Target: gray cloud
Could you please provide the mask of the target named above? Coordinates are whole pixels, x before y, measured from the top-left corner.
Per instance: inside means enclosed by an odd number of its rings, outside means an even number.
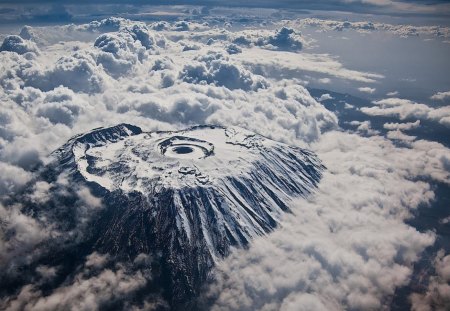
[[[5,51],[14,52],[20,54],[24,54],[29,52],[38,53],[38,49],[35,43],[27,40],[25,40],[19,36],[15,35],[10,35],[5,38],[1,46],[0,47],[0,51]]]

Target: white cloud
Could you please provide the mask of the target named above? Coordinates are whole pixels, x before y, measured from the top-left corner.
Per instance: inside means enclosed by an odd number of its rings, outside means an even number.
[[[346,68],[334,58],[329,55],[323,54],[294,53],[282,51],[273,51],[251,48],[244,50],[241,54],[232,55],[232,58],[255,71],[264,73],[264,76],[275,78],[279,76],[296,77],[300,77],[305,74],[303,72],[325,75],[351,81],[355,81],[368,83],[372,83],[384,77],[379,74],[350,70]]]
[[[33,184],[30,191],[18,198],[20,203],[12,203],[7,200],[5,204],[0,204],[0,218],[2,222],[0,229],[0,263],[3,268],[0,273],[2,277],[14,275],[18,273],[17,267],[34,262],[48,251],[48,244],[50,240],[54,248],[60,247],[59,243],[75,243],[82,232],[85,232],[87,223],[103,206],[100,199],[93,196],[88,188],[68,183],[67,176],[60,175],[56,181],[52,183],[38,181]],[[75,224],[63,230],[66,224],[61,222],[55,223],[51,221],[55,209],[43,210],[36,216],[30,209],[30,205],[39,204],[46,206],[58,206],[58,213],[63,213],[66,206],[62,202],[69,199],[73,204],[69,207],[74,214]],[[49,277],[52,273],[52,267],[43,267],[35,271],[44,277]],[[100,261],[93,258],[88,258],[89,262]]]
[[[102,200],[92,195],[88,188],[82,188],[77,191],[77,194],[81,201],[81,203],[89,207],[94,208],[99,208],[102,206],[101,201]]]
[[[1,274],[12,273],[16,273],[16,267],[22,264],[31,262],[38,251],[34,250],[37,245],[54,234],[53,229],[49,226],[43,226],[40,221],[30,216],[26,215],[21,211],[23,206],[19,204],[11,205],[0,205],[0,218],[2,219],[0,247],[0,263],[2,266]]]
[[[446,91],[448,92],[438,92],[430,97],[432,98],[430,99],[436,100],[440,100],[442,101],[448,98],[450,98],[450,91]]]
[[[55,267],[50,267],[45,265],[41,265],[37,267],[36,270],[40,275],[42,278],[46,279],[50,279],[54,278],[57,274],[57,268]]]
[[[392,97],[400,95],[399,94],[399,92],[397,91],[391,91],[393,92],[389,92],[385,95]]]
[[[256,31],[252,30],[245,30],[232,35],[231,36],[231,41],[235,44],[244,46],[249,47],[262,47],[268,49],[273,49],[289,51],[300,51],[304,44],[304,40],[298,32],[291,28],[285,27],[284,26],[274,32],[266,30],[260,30]]]
[[[418,232],[403,222],[421,204],[427,204],[435,197],[429,184],[415,179],[422,176],[449,183],[449,150],[441,144],[423,141],[411,141],[406,148],[396,147],[390,140],[377,136],[369,122],[354,123],[359,131],[373,136],[364,138],[356,134],[336,132],[338,118],[312,97],[298,80],[313,74],[326,83],[333,79],[371,83],[384,76],[348,69],[332,55],[297,53],[304,38],[292,30],[268,31],[241,30],[234,33],[191,22],[168,23],[160,22],[148,26],[116,17],[90,24],[39,28],[27,27],[22,32],[24,44],[33,41],[39,48],[39,55],[0,52],[0,97],[2,101],[0,116],[0,194],[11,194],[33,178],[32,166],[49,161],[47,155],[74,135],[98,127],[124,122],[136,124],[148,130],[180,129],[192,124],[205,123],[241,126],[279,141],[313,148],[326,163],[328,170],[318,194],[307,202],[296,202],[293,215],[286,215],[282,228],[265,239],[257,239],[250,249],[237,251],[219,267],[231,278],[215,285],[224,285],[217,304],[230,309],[260,308],[289,310],[299,304],[316,309],[379,307],[396,288],[407,283],[411,273],[411,267],[423,249],[433,243],[435,234]],[[98,274],[91,276],[80,274],[44,297],[34,285],[24,286],[18,296],[7,300],[8,307],[35,308],[63,308],[61,301],[69,302],[76,308],[94,308],[111,299],[118,299],[141,287],[146,277],[134,271],[131,275],[124,267],[104,268],[111,258],[95,253],[87,257],[83,267]],[[16,232],[9,240],[0,242],[0,257],[3,263],[23,256],[32,261],[34,246],[59,233],[47,223],[22,214],[20,206],[0,206],[1,218],[8,221],[2,232]],[[362,109],[367,114],[425,118],[447,122],[446,108],[438,109],[396,98],[377,102],[375,107]],[[81,227],[103,204],[85,188],[71,189],[78,194],[76,206]],[[36,182],[28,198],[35,202],[46,202],[53,187],[68,187],[67,180],[62,179],[54,184]],[[240,53],[229,53],[230,40],[243,37],[248,39],[248,45],[238,41]],[[408,130],[419,122],[384,125],[391,130]],[[37,273],[50,277],[58,272],[42,266]],[[68,45],[56,44],[62,38],[76,40],[80,40]],[[200,49],[184,52],[181,42]],[[207,37],[216,39],[211,45],[207,45]],[[325,95],[318,100],[332,99]]]
[[[238,65],[233,64],[227,57],[220,53],[215,53],[211,52],[196,58],[198,62],[185,65],[180,74],[180,79],[187,82],[200,84],[204,83],[209,84],[214,84],[218,86],[224,86],[231,89],[255,90],[268,87],[268,83],[262,76],[254,75],[252,73]]]
[[[437,255],[434,261],[435,276],[431,276],[425,293],[414,293],[410,296],[410,300],[412,303],[412,310],[417,311],[442,310],[448,310],[450,307],[450,255],[446,256],[444,250],[440,250]]]
[[[335,99],[329,94],[327,93],[323,94],[319,97],[321,98],[318,98],[318,101],[321,102],[325,100]]]
[[[29,195],[31,200],[35,202],[42,203],[43,203],[47,202],[50,198],[51,194],[50,190],[51,188],[51,184],[44,181],[39,181],[33,184],[33,192]]]
[[[445,217],[439,221],[441,224],[446,224],[450,223],[450,216],[446,217]]]
[[[275,34],[267,39],[267,43],[280,49],[293,50],[300,50],[303,44],[300,36],[296,34],[295,30],[287,27],[283,27],[278,30]]]
[[[94,26],[78,26],[77,33],[95,33],[88,43],[73,44],[76,50],[53,42],[57,36],[51,30],[48,39],[44,29],[34,32],[32,27],[28,32],[40,36],[40,57],[29,58],[14,52],[1,52],[0,91],[2,102],[0,129],[0,165],[3,173],[0,177],[0,195],[12,195],[35,176],[33,169],[35,165],[48,163],[48,155],[72,136],[99,126],[113,125],[122,122],[133,123],[149,130],[182,128],[191,124],[208,123],[243,126],[278,140],[296,144],[317,140],[323,131],[337,127],[337,118],[311,97],[306,89],[295,81],[274,81],[263,87],[265,79],[247,69],[240,63],[226,56],[223,46],[214,49],[204,45],[198,53],[182,52],[178,43],[170,40],[164,41],[166,49],[161,49],[159,43],[146,47],[134,35],[121,28],[123,21],[114,19]],[[25,198],[33,203],[47,203],[55,195],[65,195],[70,187],[76,196],[75,211],[77,218],[76,228],[63,235],[57,228],[64,224],[54,224],[43,214],[36,218],[22,211],[22,206],[1,205],[2,237],[8,237],[0,241],[0,260],[4,268],[2,273],[13,274],[16,266],[31,264],[44,253],[48,241],[78,241],[89,220],[103,206],[101,201],[90,193],[87,188],[74,188],[63,178],[54,183],[36,182]],[[3,303],[29,308],[62,308],[59,299],[74,300],[74,306],[89,306],[82,296],[91,297],[82,288],[109,292],[112,284],[90,288],[91,280],[83,276],[73,284],[67,283],[44,298],[35,286],[24,287],[17,297],[5,297]],[[186,64],[200,64],[206,68],[207,83],[200,81],[183,82],[179,76]],[[42,267],[35,272],[42,278],[54,275],[56,267]],[[86,268],[90,271],[102,264],[102,257],[89,257]],[[105,273],[92,280],[96,283],[106,281],[103,277],[117,281],[117,271],[109,272]],[[103,24],[106,29],[116,28],[120,31],[103,37],[99,32]],[[106,63],[101,55],[109,55],[112,63]],[[122,64],[123,60],[127,65],[118,69],[111,64]],[[229,79],[229,73],[236,73],[234,81]],[[150,38],[158,37],[149,30]]]
[[[104,266],[108,261],[109,260],[109,256],[106,254],[100,254],[96,252],[93,252],[93,253],[86,257],[85,267],[90,268],[100,268]]]
[[[99,274],[91,277],[78,274],[72,282],[56,289],[49,295],[44,295],[31,284],[23,287],[17,296],[3,304],[4,310],[74,310],[95,310],[101,308],[102,305],[121,299],[132,293],[146,284],[146,278],[145,274],[139,271],[134,273],[128,273],[125,268],[119,266],[116,270],[105,269]]]
[[[426,105],[416,103],[406,99],[393,98],[389,98],[373,102],[377,106],[369,107],[365,107],[361,108],[361,111],[369,115],[378,115],[397,116],[401,119],[412,118],[410,117],[421,118],[425,118],[431,109],[431,108]]]
[[[4,162],[0,162],[0,166],[2,173],[0,179],[0,195],[3,195],[14,192],[17,188],[22,186],[31,180],[32,174],[19,167]]]
[[[322,79],[318,79],[318,82],[325,84],[329,84],[331,81],[331,79],[327,78],[320,78]]]
[[[382,126],[386,129],[389,130],[409,130],[418,128],[420,125],[420,120],[416,120],[415,122],[394,123],[386,123]]]
[[[345,103],[344,106],[345,109],[353,109],[354,107],[355,106],[347,103]]]
[[[359,91],[364,93],[373,94],[376,90],[375,88],[365,87],[362,87],[358,88]]]
[[[365,121],[359,122],[361,121],[353,121],[349,122],[350,125],[357,126],[356,130],[359,132],[369,135],[378,135],[379,133],[379,131],[373,130],[371,126],[371,122],[367,120]]]
[[[323,31],[331,31],[329,30],[340,31],[350,29],[365,33],[375,31],[383,31],[397,35],[401,37],[424,36],[450,38],[450,28],[443,26],[420,26],[404,24],[375,23],[367,21],[340,21],[328,19],[328,20],[313,18],[306,18],[304,19],[299,19],[290,23],[299,27],[309,26],[318,28]]]
[[[387,135],[387,138],[394,140],[400,140],[406,142],[414,141],[416,138],[416,136],[407,135],[400,130],[398,129],[396,130],[388,131]]]
[[[373,102],[376,106],[368,107],[362,107],[361,110],[364,114],[375,116],[393,116],[397,117],[401,120],[412,118],[436,121],[445,126],[450,127],[450,107],[446,106],[438,108],[433,108],[426,105],[414,102],[406,99],[394,98],[389,98]]]
[[[242,52],[242,49],[240,48],[235,44],[232,44],[228,45],[228,46],[226,50],[229,54],[237,54]]]
[[[412,272],[412,264],[426,247],[435,241],[432,233],[421,233],[403,223],[413,209],[432,200],[434,196],[427,183],[410,181],[410,177],[431,173],[434,165],[416,156],[416,149],[394,147],[388,140],[375,136],[368,138],[337,132],[328,132],[314,147],[328,169],[315,196],[306,202],[298,202],[293,210],[294,214],[285,217],[282,228],[265,238],[257,239],[248,250],[236,252],[219,264],[220,273],[216,282],[210,288],[209,297],[217,297],[213,310],[277,310],[291,306],[297,301],[304,301],[320,309],[381,309],[385,300],[381,298],[392,295],[396,287],[407,284]],[[408,157],[415,157],[415,163],[408,163]]]

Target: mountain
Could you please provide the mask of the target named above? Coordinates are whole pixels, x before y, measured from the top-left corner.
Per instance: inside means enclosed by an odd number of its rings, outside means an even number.
[[[133,125],[122,124],[109,128],[99,128],[85,134],[75,136],[53,153],[54,160],[41,175],[49,184],[62,176],[70,181],[69,192],[82,186],[87,186],[95,197],[101,198],[103,207],[91,215],[81,217],[74,207],[75,198],[65,195],[58,203],[30,205],[29,214],[44,215],[62,232],[70,232],[70,238],[52,251],[49,259],[41,259],[41,264],[65,266],[68,274],[88,255],[94,252],[132,261],[141,254],[151,255],[155,262],[151,269],[159,276],[153,280],[163,288],[164,296],[175,310],[189,308],[189,301],[198,294],[201,287],[215,263],[229,254],[231,247],[246,247],[253,237],[265,235],[276,228],[283,213],[289,212],[289,201],[295,197],[306,197],[317,187],[324,167],[312,152],[277,142],[237,127],[197,126],[182,131],[146,132]],[[70,264],[63,259],[69,257]]]

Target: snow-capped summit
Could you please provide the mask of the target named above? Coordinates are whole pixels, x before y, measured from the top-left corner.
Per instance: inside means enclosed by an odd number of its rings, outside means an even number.
[[[80,174],[85,181],[95,183],[110,192],[119,191],[125,195],[131,192],[137,192],[158,201],[157,205],[171,205],[176,211],[175,218],[178,231],[192,243],[197,243],[194,231],[200,231],[212,257],[225,254],[219,245],[225,240],[227,245],[245,245],[252,237],[269,232],[275,227],[282,212],[288,210],[287,203],[292,196],[304,196],[310,193],[320,179],[322,166],[318,160],[311,152],[279,143],[237,127],[197,126],[186,130],[174,132],[143,132],[138,127],[122,124],[114,127],[97,129],[89,133],[74,138],[56,153],[63,163],[72,163],[71,170]],[[160,196],[170,190],[170,197],[164,196],[164,203]]]
[[[123,124],[107,129],[99,129],[75,139],[70,148],[73,153],[77,169],[87,181],[95,182],[110,191],[120,189],[126,192],[135,191],[145,193],[148,185],[158,180],[158,184],[174,188],[202,186],[217,186],[227,178],[252,178],[251,174],[258,170],[257,164],[263,165],[267,168],[259,178],[267,179],[271,174],[275,180],[268,181],[268,185],[285,187],[283,193],[288,194],[303,193],[313,186],[317,176],[309,176],[308,166],[320,166],[319,162],[306,151],[280,144],[240,128],[226,128],[214,126],[198,126],[184,131],[144,133],[137,127]],[[293,170],[297,171],[297,175],[286,174]],[[289,190],[287,184],[296,189]],[[295,180],[303,176],[304,180]]]

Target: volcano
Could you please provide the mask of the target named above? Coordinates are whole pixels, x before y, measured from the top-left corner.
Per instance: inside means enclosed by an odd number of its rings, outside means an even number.
[[[64,266],[68,275],[88,255],[94,252],[132,261],[141,254],[151,255],[155,262],[153,272],[159,275],[153,278],[153,289],[161,285],[165,297],[174,309],[189,309],[189,301],[198,294],[214,265],[230,253],[232,248],[246,248],[254,237],[266,235],[278,226],[283,213],[290,212],[289,203],[293,198],[309,196],[319,183],[324,166],[312,152],[277,142],[238,127],[196,126],[185,130],[146,132],[134,125],[121,124],[110,128],[99,128],[73,138],[53,153],[53,161],[41,175],[49,184],[64,175],[70,182],[70,188],[88,187],[93,195],[101,199],[103,207],[83,221],[83,226],[78,230],[76,242],[64,243],[50,254],[43,255],[45,264]],[[66,198],[58,203],[31,206],[29,213],[42,216],[56,224],[60,232],[72,232],[79,227],[79,218],[74,211],[73,200]],[[70,265],[63,259],[71,257]]]

